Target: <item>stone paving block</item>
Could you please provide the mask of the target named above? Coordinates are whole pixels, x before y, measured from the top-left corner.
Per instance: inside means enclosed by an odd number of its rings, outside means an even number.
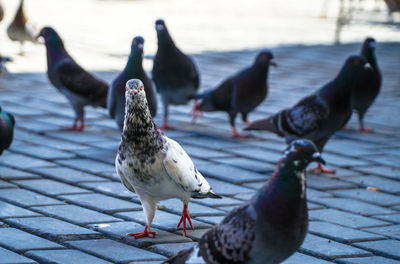
[[[117,222],[105,224],[98,224],[88,225],[95,230],[105,234],[108,236],[121,240],[125,243],[130,244],[134,246],[143,248],[154,244],[169,243],[176,243],[191,242],[192,240],[187,237],[181,235],[177,235],[169,232],[160,230],[156,228],[151,228],[151,230],[158,232],[154,238],[147,238],[135,239],[134,237],[126,236],[126,234],[131,232],[133,233],[142,232],[144,229],[144,225],[134,222],[123,221],[125,222]]]
[[[217,215],[225,215],[225,212],[221,211],[221,210],[208,207],[193,203],[189,203],[188,208],[189,214],[194,217],[200,216]],[[163,210],[171,212],[175,214],[182,214],[183,204],[180,200],[176,199],[170,199],[168,200],[160,201],[159,204],[163,206]]]
[[[39,168],[34,168],[31,170],[47,177],[60,181],[74,184],[82,182],[87,182],[104,181],[107,179],[90,174],[77,170],[72,169],[65,167],[60,167],[46,168],[41,167]]]
[[[310,220],[319,220],[328,222],[341,225],[352,228],[361,228],[381,226],[389,225],[390,223],[383,221],[358,215],[351,213],[344,212],[334,209],[330,209],[315,210],[309,211],[309,216]]]
[[[175,243],[161,244],[157,244],[149,247],[149,249],[155,252],[168,257],[171,257],[177,254],[179,251],[190,248],[198,243],[194,242],[188,242],[186,243]]]
[[[369,162],[364,160],[347,157],[337,155],[333,155],[328,153],[324,153],[322,157],[326,160],[328,164],[332,164],[343,167],[347,167],[364,166],[365,166],[371,163]]]
[[[298,264],[302,263],[306,264],[326,264],[331,263],[333,262],[329,262],[322,259],[317,258],[307,255],[296,252],[290,257],[286,260],[281,263],[284,264]]]
[[[393,225],[381,227],[367,228],[363,230],[370,232],[383,235],[388,237],[400,240],[400,224],[396,225]]]
[[[355,185],[350,183],[334,179],[329,178],[319,175],[312,174],[308,174],[307,177],[307,186],[311,187],[318,190],[324,191],[328,190],[341,189],[355,188]]]
[[[201,238],[209,229],[195,229],[193,230],[189,228],[187,231],[186,236],[189,238],[193,239],[195,241],[199,241]],[[176,233],[179,234],[183,236],[183,231],[181,230]]]
[[[16,188],[17,186],[11,183],[4,181],[0,179],[0,189]]]
[[[63,204],[63,202],[43,195],[30,191],[23,189],[4,189],[0,190],[0,199],[4,200],[8,202],[12,203],[25,207],[45,205],[50,205]]]
[[[54,249],[65,248],[61,245],[42,238],[28,233],[14,228],[2,228],[0,232],[1,232],[0,239],[0,245],[11,250],[18,252],[24,252],[28,250],[39,249]]]
[[[0,179],[8,180],[27,179],[40,178],[40,176],[35,174],[30,173],[23,171],[2,166],[0,166]]]
[[[373,255],[370,252],[357,248],[336,242],[323,238],[311,234],[307,234],[307,235],[301,247],[300,252],[309,254],[316,257],[320,257],[328,260],[332,260],[337,258],[350,257],[358,257],[369,256]]]
[[[225,217],[226,216],[205,216],[203,217],[196,217],[195,219],[199,221],[200,221],[213,225],[220,223]]]
[[[24,180],[12,181],[15,183],[20,186],[22,186],[28,189],[39,192],[40,193],[51,196],[55,196],[69,194],[76,194],[91,193],[91,191],[70,185],[56,181],[48,179],[40,179],[36,180]]]
[[[373,174],[389,178],[391,178],[395,180],[399,180],[400,170],[400,169],[395,168],[387,166],[381,166],[376,165],[372,166],[367,166],[357,167],[353,169],[367,174]]]
[[[53,132],[49,132],[45,134],[50,137],[68,141],[71,141],[77,143],[84,143],[89,142],[100,141],[104,140],[104,137],[100,135],[93,134],[88,132],[84,133],[78,133],[71,131],[57,131]]]
[[[390,215],[377,215],[373,217],[379,219],[386,221],[394,223],[400,224],[400,214],[392,214]]]
[[[27,218],[10,218],[3,220],[11,226],[15,226],[22,229],[34,234],[51,240],[60,241],[72,240],[81,239],[87,239],[100,238],[102,235],[99,233],[92,230],[81,227],[67,222],[52,218],[46,217],[31,217]]]
[[[122,220],[99,212],[74,205],[52,205],[54,206],[49,206],[31,207],[31,209],[39,212],[45,215],[63,220],[72,223],[79,225],[84,225],[96,223],[104,223],[111,222],[122,221]]]
[[[267,177],[265,175],[249,171],[234,167],[220,164],[211,164],[198,170],[207,177],[215,178],[220,180],[225,181],[236,184],[239,184],[247,182],[262,181],[260,182],[266,181]]]
[[[37,262],[33,260],[23,256],[16,253],[0,247],[0,264],[26,264],[37,263]]]
[[[349,244],[354,242],[367,241],[373,240],[384,239],[383,236],[355,229],[349,228],[326,222],[316,221],[310,221],[308,231],[313,234],[330,239],[334,240],[338,242]]]
[[[281,158],[283,153],[277,152],[273,152],[269,150],[253,147],[245,147],[243,148],[232,149],[228,149],[225,151],[229,152],[245,157],[271,163],[276,165]],[[286,146],[282,146],[283,149]]]
[[[372,263],[381,264],[397,264],[400,262],[399,261],[378,256],[375,256],[371,257],[366,257],[354,258],[350,258],[336,259],[335,262],[341,264],[374,264]]]
[[[361,186],[366,187],[374,187],[382,191],[391,193],[396,194],[400,194],[400,182],[388,179],[386,179],[382,177],[363,175],[364,176],[355,177],[351,177],[344,179],[347,181],[352,182]]]
[[[48,167],[55,166],[55,164],[50,162],[39,159],[34,158],[19,154],[9,153],[11,152],[6,152],[2,155],[2,159],[0,160],[0,164],[11,166],[23,169],[27,169],[35,167]]]
[[[179,137],[178,141],[183,144],[189,144],[194,146],[201,147],[207,146],[207,148],[210,148],[216,150],[225,150],[229,148],[236,147],[244,145],[243,144],[234,140],[227,140],[223,138],[216,138],[201,136],[191,136],[189,137]]]
[[[235,206],[243,204],[243,201],[236,199],[228,197],[224,197],[221,199],[214,199],[210,198],[198,199],[191,199],[191,203],[195,203],[206,206],[213,207],[226,206],[230,206],[234,205]]]
[[[115,166],[109,164],[105,164],[101,162],[94,161],[85,159],[74,159],[70,160],[58,160],[57,163],[64,165],[68,167],[74,168],[89,172],[90,173],[95,173],[111,172],[111,173],[115,172]]]
[[[63,250],[36,250],[28,251],[25,255],[31,258],[36,260],[41,263],[46,263],[69,264],[75,263],[96,264],[110,264],[112,263],[77,250],[67,249]]]
[[[336,196],[343,197],[352,198],[374,204],[387,207],[388,206],[397,205],[395,204],[400,204],[400,197],[398,196],[393,195],[380,192],[372,192],[365,189],[353,189],[349,190],[335,190],[330,192]]]
[[[142,209],[141,205],[137,204],[127,201],[97,193],[91,194],[69,195],[63,195],[58,198],[63,199],[72,203],[98,211],[105,213],[113,213],[121,211],[129,211],[140,210]]]
[[[275,166],[269,163],[259,161],[250,159],[235,157],[231,158],[223,158],[213,159],[213,162],[224,164],[226,165],[238,167],[243,169],[248,170],[254,171],[260,173],[267,173],[267,172],[271,173],[275,170]]]
[[[40,216],[40,214],[11,204],[1,201],[0,202],[0,219],[2,219],[12,217],[23,217],[36,216]]]
[[[97,239],[95,240],[84,240],[67,242],[67,244],[75,248],[107,260],[114,262],[140,261],[147,260],[162,260],[166,258],[161,255],[148,251],[128,245],[121,243],[108,239]]]
[[[133,193],[126,188],[121,182],[114,182],[108,181],[106,182],[91,182],[81,183],[80,186],[90,189],[109,195],[115,196],[119,198],[128,199],[135,198],[135,201],[139,199],[135,193]]]
[[[154,219],[152,223],[152,227],[167,231],[172,232],[176,231],[176,227],[180,219],[180,215],[169,213],[161,210],[157,210]],[[137,222],[143,225],[147,224],[146,223],[146,219],[143,211],[137,211],[133,212],[122,212],[115,214],[115,216],[132,221]],[[192,218],[192,222],[195,228],[209,228],[211,225],[204,223],[200,222]],[[183,228],[181,223],[180,229]]]
[[[186,144],[182,144],[183,149],[186,151],[189,156],[191,156],[204,159],[211,159],[227,157],[231,157],[234,155],[225,152],[217,151],[210,149],[206,149],[208,148],[194,146]]]
[[[373,241],[356,243],[353,245],[373,252],[383,256],[385,257],[394,258],[400,260],[400,241],[396,240],[381,240],[377,241]]]
[[[36,158],[49,160],[58,159],[65,159],[74,158],[75,154],[52,148],[45,146],[40,146],[26,145],[18,149],[15,151],[21,154],[25,154]]]
[[[241,194],[255,193],[256,192],[252,189],[246,187],[240,186],[212,178],[206,178],[215,193],[216,193],[223,196],[234,197]]]
[[[374,215],[389,214],[396,213],[395,211],[390,209],[374,205],[360,201],[346,198],[321,198],[312,202],[325,205],[327,207],[348,211],[358,214],[369,216]]]
[[[79,150],[74,153],[77,153],[79,157],[91,159],[109,164],[114,165],[117,152],[118,148],[118,146],[117,146],[113,149],[103,149],[91,148]]]

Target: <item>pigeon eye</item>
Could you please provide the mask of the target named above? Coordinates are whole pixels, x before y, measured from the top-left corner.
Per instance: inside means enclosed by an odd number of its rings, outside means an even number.
[[[360,63],[359,59],[355,59],[354,61],[354,65],[358,65]]]
[[[297,150],[300,152],[304,152],[304,148],[302,147],[301,147]]]

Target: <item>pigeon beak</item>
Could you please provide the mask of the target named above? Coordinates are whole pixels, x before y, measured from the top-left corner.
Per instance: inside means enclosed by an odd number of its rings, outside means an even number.
[[[278,65],[274,60],[270,60],[269,64],[274,67],[278,67]]]
[[[143,44],[138,44],[137,47],[141,50],[143,50]]]
[[[156,26],[156,30],[159,31],[163,30],[164,28],[165,27],[161,24],[157,24]]]
[[[372,70],[372,66],[368,63],[365,63],[364,65],[364,69],[367,70]]]
[[[315,152],[312,156],[313,157],[312,161],[315,161],[319,163],[326,164],[325,160],[323,160],[320,153],[319,152]]]

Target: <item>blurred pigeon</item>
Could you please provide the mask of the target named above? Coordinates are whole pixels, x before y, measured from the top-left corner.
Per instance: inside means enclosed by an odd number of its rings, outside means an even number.
[[[243,121],[249,126],[248,114],[252,111],[266,98],[268,91],[268,86],[267,82],[269,66],[276,66],[276,64],[273,60],[273,54],[269,51],[262,51],[257,56],[252,66],[249,67],[230,77],[225,80],[218,86],[212,90],[196,96],[195,99],[202,99],[201,103],[196,102],[193,109],[194,121],[197,117],[197,111],[224,111],[228,113],[233,133],[233,137],[238,138],[243,138],[244,136],[238,133],[235,124],[235,118],[238,113],[241,113]]]
[[[7,30],[7,32],[8,36],[11,40],[20,42],[20,54],[23,55],[24,53],[23,49],[23,45],[25,41],[30,41],[36,44],[37,40],[35,37],[34,29],[32,25],[28,22],[28,20],[25,15],[23,7],[24,1],[25,0],[21,0],[13,21],[12,22],[9,26]]]
[[[161,129],[171,129],[168,123],[168,106],[171,104],[176,105],[185,104],[196,95],[196,93],[199,87],[199,74],[195,65],[191,59],[177,48],[172,39],[163,20],[156,20],[156,28],[158,40],[158,49],[154,61],[152,74],[157,90],[161,95],[164,108],[164,117]]]
[[[13,138],[13,132],[15,124],[15,120],[13,115],[7,112],[3,111],[1,107],[0,108],[0,156],[4,150],[9,148],[12,142]]]
[[[84,106],[89,105],[96,107],[99,106],[106,108],[108,85],[104,82],[98,79],[79,66],[66,51],[62,40],[54,29],[50,27],[44,27],[41,31],[38,37],[42,36],[44,38],[47,51],[47,63],[48,69],[47,73],[50,81],[61,93],[65,95],[70,102],[75,112],[76,116],[71,130],[78,131],[83,131],[85,125],[84,122]],[[80,121],[80,125],[78,127],[78,121]]]
[[[379,93],[382,81],[382,77],[377,61],[375,53],[375,40],[372,38],[367,38],[364,42],[362,47],[361,54],[368,62],[372,66],[372,71],[368,71],[364,72],[358,76],[356,84],[354,88],[353,95],[353,107],[357,112],[359,117],[360,127],[360,132],[367,133],[373,131],[364,127],[364,123],[363,121],[364,115],[368,109],[372,104]]]
[[[6,67],[6,63],[8,62],[12,62],[14,60],[10,57],[0,55],[0,74],[5,73],[7,73],[8,72]]]
[[[144,70],[142,65],[143,55],[143,50],[144,38],[138,36],[133,39],[131,48],[131,52],[124,70],[123,70],[113,82],[109,90],[107,105],[109,110],[109,113],[112,118],[115,118],[120,129],[122,130],[124,121],[125,109],[125,85],[128,80],[135,78],[140,79],[144,84],[146,95],[147,100],[149,104],[150,112],[152,117],[156,116],[157,106],[157,100],[155,92],[153,89],[151,80],[148,77]]]
[[[181,251],[175,256],[164,262],[173,264],[190,263],[276,263],[280,263],[286,259],[298,249],[304,240],[308,227],[308,214],[306,196],[305,170],[308,164],[313,161],[324,162],[314,144],[310,140],[300,139],[292,142],[286,151],[271,179],[262,187],[252,199],[243,205],[235,208],[219,223],[202,236],[198,244],[191,248]]]
[[[4,18],[4,9],[2,4],[0,1],[0,23]]]
[[[355,55],[348,58],[336,78],[331,81],[315,92],[299,101],[294,107],[285,109],[278,113],[268,118],[251,123],[246,130],[267,130],[286,138],[288,143],[297,138],[304,138],[312,140],[316,145],[321,153],[324,146],[335,131],[339,130],[346,124],[350,117],[352,112],[352,104],[351,100],[352,92],[356,79],[359,74],[367,69],[371,70],[371,66],[360,56]],[[311,170],[316,173],[335,173],[335,171],[324,168],[320,163],[317,168]]]
[[[158,201],[174,198],[180,198],[184,205],[181,218],[178,224],[177,229],[183,222],[183,231],[186,236],[186,218],[193,229],[193,226],[187,209],[190,198],[222,198],[213,192],[209,184],[196,168],[190,158],[179,144],[173,140],[163,135],[161,131],[155,125],[151,117],[148,107],[143,84],[140,80],[134,79],[128,81],[126,85],[126,108],[123,132],[121,141],[115,163],[117,172],[126,188],[139,196],[147,221],[144,231],[139,233],[129,233],[128,236],[135,236],[135,238],[148,237],[154,237],[155,233],[150,230],[151,224],[155,214],[156,206]]]

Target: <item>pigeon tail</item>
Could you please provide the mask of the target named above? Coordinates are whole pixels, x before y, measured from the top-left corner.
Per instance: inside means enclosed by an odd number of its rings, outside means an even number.
[[[279,132],[276,127],[271,117],[268,117],[268,118],[252,122],[249,126],[244,129],[245,130],[266,130],[274,133],[279,134]]]
[[[211,190],[209,192],[205,193],[193,192],[191,196],[192,198],[197,199],[209,198],[218,199],[222,199],[223,197],[219,195],[218,195]]]

